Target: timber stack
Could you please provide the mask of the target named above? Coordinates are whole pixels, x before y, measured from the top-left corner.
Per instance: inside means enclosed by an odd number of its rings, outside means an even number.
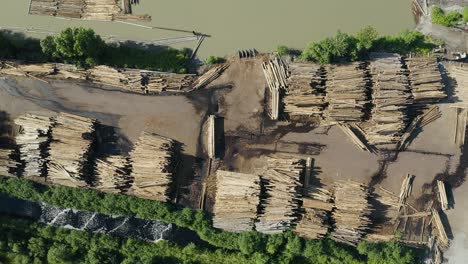
[[[407,58],[406,62],[409,72],[409,78],[411,86],[411,91],[414,98],[414,104],[421,104],[436,103],[447,97],[447,96],[444,90],[444,86],[442,82],[442,77],[438,67],[438,63],[436,58],[424,57],[417,57],[413,58]]]
[[[281,92],[285,91],[287,86],[286,79],[288,75],[287,67],[283,60],[277,57],[275,57],[267,61],[262,63],[262,67],[264,75],[266,79],[268,87],[268,92],[269,104],[268,114],[272,120],[277,120],[279,116],[280,91]]]
[[[194,82],[192,88],[193,90],[197,90],[207,86],[209,84],[221,76],[221,75],[229,66],[228,62],[223,64],[217,65],[213,67],[205,73],[197,78]]]
[[[133,21],[142,21],[147,22],[151,21],[151,16],[147,15],[138,15],[125,13],[129,10],[122,10],[119,5],[117,0],[30,0],[29,14],[34,15],[40,15],[70,18],[89,20],[114,21],[114,20]]]
[[[268,234],[280,233],[290,228],[295,220],[295,215],[298,209],[301,196],[299,190],[301,185],[300,181],[305,165],[302,159],[285,156],[275,155],[266,158],[266,167],[256,170],[256,173],[260,175],[265,191],[266,195],[262,200],[260,205],[261,209],[256,226],[256,231]]]
[[[216,187],[215,202],[213,210],[213,227],[232,232],[239,232],[252,230],[257,213],[257,209],[260,199],[260,177],[256,175],[239,173],[221,170],[217,170],[216,175]]]
[[[438,180],[437,182],[438,190],[438,195],[442,210],[447,210],[449,209],[449,205],[446,188],[445,187],[445,183],[442,181]]]
[[[42,149],[49,139],[48,135],[52,125],[51,117],[28,113],[15,119],[14,121],[19,127],[19,131],[16,137],[16,143],[19,147],[21,161],[23,161],[25,165],[23,176],[42,176],[45,169],[45,156],[42,152]]]
[[[373,81],[372,98],[373,107],[370,120],[360,126],[364,131],[368,142],[372,145],[398,143],[409,121],[407,114],[407,106],[412,103],[411,97],[411,93],[408,81],[407,72],[403,67],[402,59],[398,54],[378,53],[371,53],[372,60],[369,65],[370,73]]]
[[[290,117],[317,117],[323,120],[323,112],[326,106],[325,100],[326,96],[325,91],[325,87],[326,73],[324,67],[317,64],[309,63],[291,63],[289,66],[289,75],[287,79],[287,91],[284,97],[284,111],[289,114]]]
[[[455,92],[455,96],[456,100],[455,105],[460,107],[467,108],[468,108],[468,67],[465,65],[460,63],[459,65],[455,64],[449,64],[447,68],[451,77],[456,80]]]
[[[332,214],[332,216],[335,222],[334,226],[334,230],[332,233],[332,238],[336,241],[348,244],[354,246],[358,244],[370,226],[371,222],[369,216],[372,210],[371,209],[368,200],[369,193],[366,187],[359,183],[348,181],[338,181],[336,185],[334,193],[335,209]]]
[[[331,123],[338,122],[356,122],[363,121],[365,116],[365,106],[369,102],[367,94],[369,87],[369,79],[367,75],[366,62],[360,62],[358,63],[351,63],[347,65],[328,66],[327,69],[326,94],[326,101],[329,107],[326,109],[325,116],[326,120]]]
[[[145,94],[157,94],[165,91],[178,92],[183,92],[191,86],[195,78],[195,75],[189,74],[167,74],[153,73],[149,73],[144,77],[147,81],[147,83],[143,85],[142,89]]]
[[[87,185],[84,177],[83,168],[87,165],[91,149],[91,145],[94,139],[94,135],[96,120],[71,114],[61,113],[53,119],[53,123],[51,135],[51,142],[48,151],[49,155],[48,164],[48,175],[47,180],[54,184],[63,185],[73,187],[82,187]]]
[[[402,135],[401,140],[396,147],[401,151],[405,150],[409,145],[413,135],[419,132],[425,126],[436,120],[442,116],[442,113],[437,105],[432,105],[429,109],[425,110],[422,114],[414,118],[410,125],[407,128],[404,134]]]
[[[406,202],[409,196],[411,195],[412,191],[412,187],[415,176],[410,174],[407,174],[404,179],[401,186],[400,190],[399,201],[399,206],[400,208],[406,205]]]
[[[300,236],[310,239],[319,239],[325,237],[331,227],[328,223],[330,213],[334,207],[332,195],[328,190],[309,185],[305,192],[305,196],[302,200],[303,202],[302,206],[303,212],[302,218],[296,227],[295,232]]]
[[[176,155],[174,147],[175,143],[174,140],[155,134],[143,132],[130,154],[130,160],[132,164],[131,178],[133,179],[133,185],[130,190],[133,195],[143,198],[161,201],[169,201],[170,188],[174,177],[176,164]]]
[[[13,149],[0,149],[0,171],[1,175],[8,176],[14,176],[9,172],[12,170],[16,168],[19,164],[12,159],[11,157],[14,151]]]
[[[95,188],[99,190],[104,192],[115,193],[122,193],[128,188],[130,184],[129,173],[129,169],[130,165],[129,161],[126,157],[119,155],[112,155],[102,159],[96,159],[96,174],[97,182]]]

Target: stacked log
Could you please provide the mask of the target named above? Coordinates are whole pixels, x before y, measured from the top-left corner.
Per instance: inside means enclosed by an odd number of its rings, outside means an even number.
[[[31,0],[29,10],[29,14],[36,15],[42,15],[91,20],[114,21],[112,20],[127,21],[136,21],[151,22],[151,16],[147,15],[126,14],[119,6],[119,1],[115,0]]]
[[[456,82],[455,91],[456,105],[462,107],[467,108],[468,104],[468,68],[466,64],[462,64],[458,65],[451,64],[447,66],[448,71],[450,75]]]
[[[148,77],[148,82],[143,88],[145,94],[157,94],[163,92],[163,91],[182,92],[191,86],[195,78],[195,75],[189,74],[150,74]]]
[[[277,120],[279,116],[279,111],[280,91],[286,90],[287,85],[286,81],[287,75],[288,77],[287,67],[283,60],[277,57],[275,57],[267,62],[263,62],[262,65],[263,72],[267,82],[268,87],[269,101],[268,106],[269,104],[268,114],[272,120]]]
[[[447,210],[449,209],[449,205],[445,184],[443,181],[438,180],[437,182],[438,190],[438,195],[442,210]]]
[[[411,195],[412,189],[413,179],[414,181],[415,176],[410,174],[407,174],[404,179],[401,186],[400,190],[399,201],[399,206],[400,208],[405,205],[406,205],[406,201],[409,196]]]
[[[373,82],[372,99],[373,108],[371,114],[371,119],[362,127],[365,133],[367,141],[371,144],[387,144],[399,142],[405,129],[408,124],[407,109],[407,105],[411,104],[411,94],[408,81],[407,72],[403,67],[401,56],[395,54],[377,53],[373,53],[369,66]]]
[[[351,63],[346,65],[332,66],[328,66],[327,71],[326,94],[326,102],[329,104],[325,114],[326,119],[330,122],[336,122],[349,121],[354,122],[363,121],[365,113],[365,105],[369,102],[367,94],[368,86],[368,81],[366,65],[363,61],[359,63]]]
[[[335,222],[334,226],[334,230],[332,233],[332,238],[336,241],[355,246],[360,242],[363,236],[369,228],[371,221],[369,217],[371,210],[368,200],[368,191],[366,187],[359,183],[348,181],[337,181],[334,194],[335,198],[335,209],[332,214],[332,216]]]
[[[328,220],[329,214],[332,210],[334,205],[332,199],[331,193],[324,189],[313,186],[306,189],[305,195],[302,206],[304,211],[302,218],[296,227],[295,232],[300,236],[304,237],[308,239],[316,239],[323,238],[327,233],[330,227]]]
[[[229,66],[230,65],[227,63],[215,66],[202,75],[197,78],[194,82],[192,89],[197,90],[207,86],[209,84],[218,78]]]
[[[97,66],[92,68],[88,70],[88,79],[95,83],[107,85],[121,88],[125,89],[128,85],[132,83],[129,79],[127,75],[123,73],[123,72],[111,67],[101,65],[103,66]],[[136,78],[135,82],[138,86],[141,82],[141,76]]]
[[[0,149],[0,175],[5,176],[14,176],[10,174],[10,172],[11,170],[17,167],[18,163],[14,161],[13,160],[11,157],[14,151],[13,149]]]
[[[213,226],[230,232],[239,232],[252,230],[253,226],[253,222],[256,217],[258,204],[259,204],[260,186],[260,177],[257,175],[247,174],[218,170],[216,173],[216,186],[217,186],[213,211]]]
[[[47,180],[54,184],[76,187],[86,186],[84,176],[82,171],[87,162],[90,149],[93,140],[92,136],[94,132],[96,120],[66,113],[60,113],[54,120],[51,135],[52,141],[49,146],[48,175]]]
[[[407,128],[404,134],[402,135],[401,140],[398,144],[397,148],[401,151],[403,151],[409,146],[411,139],[415,133],[419,132],[423,127],[427,125],[441,117],[442,113],[437,105],[433,105],[433,106],[426,110],[420,115],[415,118]]]
[[[288,229],[296,219],[295,215],[297,211],[300,197],[299,188],[301,186],[300,179],[304,169],[304,165],[303,160],[296,158],[292,158],[284,156],[272,156],[266,158],[267,165],[264,168],[256,170],[260,176],[266,193],[266,197],[262,199],[261,204],[262,211],[259,216],[256,225],[256,231],[268,234],[280,233]]]
[[[447,95],[444,90],[444,86],[442,82],[442,77],[438,67],[438,63],[436,58],[424,57],[417,57],[415,58],[407,58],[406,61],[409,72],[409,78],[411,86],[411,91],[414,98],[414,102],[419,104],[436,103],[447,97]]]
[[[121,8],[117,4],[117,0],[84,0],[85,4],[82,18],[88,20],[98,20],[109,21],[113,20],[113,14],[117,14],[122,12]]]
[[[28,113],[15,119],[14,123],[20,126],[19,131],[16,137],[16,143],[19,147],[20,154],[20,158],[25,164],[24,172],[23,176],[41,176],[45,168],[45,161],[42,153],[41,146],[49,140],[48,136],[52,123],[50,117],[37,115]]]
[[[439,213],[436,209],[432,209],[432,222],[435,224],[435,228],[437,231],[436,235],[437,239],[438,245],[446,250],[449,246],[449,239],[447,235],[447,233],[444,226]]]
[[[115,193],[122,193],[129,185],[130,180],[128,176],[128,168],[130,165],[128,160],[126,157],[118,155],[112,155],[102,159],[96,159],[96,173],[97,183],[95,188],[99,190],[104,192]]]
[[[132,169],[131,176],[133,179],[133,185],[131,188],[131,193],[136,196],[143,198],[161,201],[168,201],[170,189],[175,171],[175,157],[174,146],[175,142],[171,139],[151,133],[143,132],[130,154],[130,159],[132,163]]]
[[[284,111],[291,116],[313,116],[322,118],[322,114],[325,108],[325,92],[324,88],[325,74],[325,69],[319,65],[310,63],[293,63],[289,65],[289,76],[287,79],[287,92],[284,98]]]

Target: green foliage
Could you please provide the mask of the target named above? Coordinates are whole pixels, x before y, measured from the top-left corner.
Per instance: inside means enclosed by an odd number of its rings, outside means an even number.
[[[276,52],[278,56],[284,56],[289,55],[291,54],[291,50],[286,46],[285,45],[281,45],[276,48]]]
[[[417,262],[416,255],[407,248],[396,242],[381,243],[377,243],[361,242],[357,248],[359,253],[363,255],[367,256],[367,263],[372,264],[409,264]]]
[[[197,232],[201,239],[211,244],[217,250],[208,252],[191,244],[183,249],[169,243],[157,243],[157,248],[138,240],[117,240],[109,236],[92,234],[76,231],[69,231],[48,226],[42,226],[34,230],[34,240],[10,241],[8,237],[21,237],[22,228],[13,228],[16,223],[11,221],[10,226],[0,223],[0,241],[4,241],[0,248],[12,251],[22,260],[30,258],[45,258],[66,263],[67,259],[66,255],[76,258],[83,258],[82,262],[93,263],[96,259],[104,263],[107,258],[118,263],[152,263],[156,261],[167,263],[212,263],[213,257],[225,260],[225,255],[229,252],[227,263],[362,263],[370,253],[360,254],[353,248],[342,245],[328,239],[320,240],[305,240],[290,232],[274,235],[264,235],[255,231],[239,233],[224,232],[213,228],[210,216],[201,210],[194,211],[188,208],[181,208],[171,204],[137,198],[132,196],[104,193],[89,189],[82,189],[59,186],[47,186],[21,179],[0,176],[0,193],[35,202],[41,201],[54,206],[70,208],[113,215],[134,215],[141,218],[170,222]],[[397,244],[403,250],[401,256],[406,259],[409,255],[417,262],[417,251]],[[11,229],[12,232],[2,233],[2,228]],[[39,253],[44,247],[50,250],[46,253]],[[398,256],[385,256],[385,258],[398,258]],[[28,223],[29,228],[39,227]],[[170,255],[176,253],[166,253],[176,251],[178,256]],[[64,248],[57,246],[64,244]]]
[[[463,19],[464,23],[468,23],[468,6],[465,6],[463,10]]]
[[[315,61],[324,64],[346,61],[354,61],[368,58],[368,53],[374,51],[389,52],[393,52],[405,55],[411,52],[422,54],[429,52],[435,45],[421,33],[414,31],[404,31],[398,35],[392,36],[379,36],[377,30],[371,26],[367,26],[361,30],[354,36],[338,31],[335,36],[327,38],[318,42],[313,42],[307,45],[301,55],[301,59],[307,61]]]
[[[462,14],[456,11],[453,11],[446,13],[439,7],[437,6],[433,6],[431,12],[432,22],[435,24],[439,24],[448,27],[452,27],[458,24],[462,20],[463,16]]]
[[[214,56],[210,56],[206,58],[205,63],[205,64],[210,65],[221,63],[225,62],[225,59],[221,57]]]

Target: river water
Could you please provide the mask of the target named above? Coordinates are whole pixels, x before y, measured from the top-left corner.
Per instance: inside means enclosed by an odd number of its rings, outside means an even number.
[[[184,246],[191,242],[204,247],[210,247],[208,244],[200,239],[195,232],[176,226],[176,225],[159,221],[142,219],[131,216],[113,216],[97,213],[89,212],[67,208],[59,208],[43,203],[32,202],[15,198],[0,194],[0,214],[12,215],[32,219],[48,225],[52,225],[65,228],[85,231],[99,233],[103,233],[128,238],[134,238],[149,242],[157,242],[163,240],[168,240]]]
[[[140,4],[133,7],[133,13],[138,14],[150,14],[153,18],[152,22],[139,24],[201,32],[212,36],[206,39],[199,51],[200,56],[216,55],[221,56],[232,54],[241,49],[255,49],[266,52],[274,50],[278,45],[282,44],[295,48],[303,48],[308,42],[318,40],[333,34],[339,29],[345,32],[354,33],[366,25],[374,25],[381,33],[388,34],[397,33],[405,29],[412,29],[415,25],[411,10],[411,0],[405,0],[296,0],[292,1],[280,0],[238,0],[234,1],[222,0],[139,0]],[[57,32],[64,28],[72,26],[82,26],[94,28],[99,34],[124,39],[151,41],[160,39],[187,36],[188,33],[184,33],[167,30],[148,29],[112,22],[68,20],[50,17],[27,15],[29,0],[3,0],[0,9],[0,27],[33,28],[37,31],[48,31]],[[194,47],[197,42],[193,41],[174,44],[175,47]],[[35,35],[44,36],[41,32]]]

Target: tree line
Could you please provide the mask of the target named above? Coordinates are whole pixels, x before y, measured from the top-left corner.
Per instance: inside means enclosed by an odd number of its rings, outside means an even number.
[[[406,30],[397,35],[380,35],[374,27],[370,26],[366,26],[360,30],[357,34],[353,35],[338,31],[335,35],[316,42],[311,42],[301,51],[295,51],[287,47],[282,45],[277,48],[277,54],[282,55],[293,54],[298,55],[299,59],[305,61],[314,61],[323,64],[363,60],[368,59],[369,52],[384,52],[397,53],[404,56],[412,52],[419,54],[426,54],[432,50],[439,42],[418,32]]]
[[[141,46],[130,43],[106,43],[93,30],[80,27],[81,28],[68,28],[64,30],[59,34],[55,36],[48,36],[41,40],[26,37],[22,34],[16,33],[0,32],[0,58],[42,62],[57,62],[73,64],[83,68],[88,68],[100,64],[116,67],[135,68],[180,73],[185,73],[187,70],[187,65],[191,51],[187,49],[176,49],[165,46]]]
[[[238,233],[225,232],[212,227],[211,217],[203,211],[180,207],[172,204],[148,200],[126,195],[104,193],[89,189],[81,189],[62,186],[47,186],[17,178],[0,177],[0,193],[26,200],[37,202],[41,201],[57,207],[70,208],[112,215],[133,215],[140,218],[163,221],[176,224],[194,231],[198,234],[201,239],[219,249],[212,254],[225,254],[229,252],[233,254],[232,258],[237,260],[231,263],[382,263],[421,263],[421,250],[407,247],[395,241],[384,243],[371,243],[363,242],[356,248],[337,243],[330,239],[314,240],[306,240],[295,235],[291,231],[275,235],[265,235],[254,231]],[[141,241],[134,245],[142,245]],[[199,263],[211,263],[202,261]],[[188,262],[193,263],[198,261]]]

